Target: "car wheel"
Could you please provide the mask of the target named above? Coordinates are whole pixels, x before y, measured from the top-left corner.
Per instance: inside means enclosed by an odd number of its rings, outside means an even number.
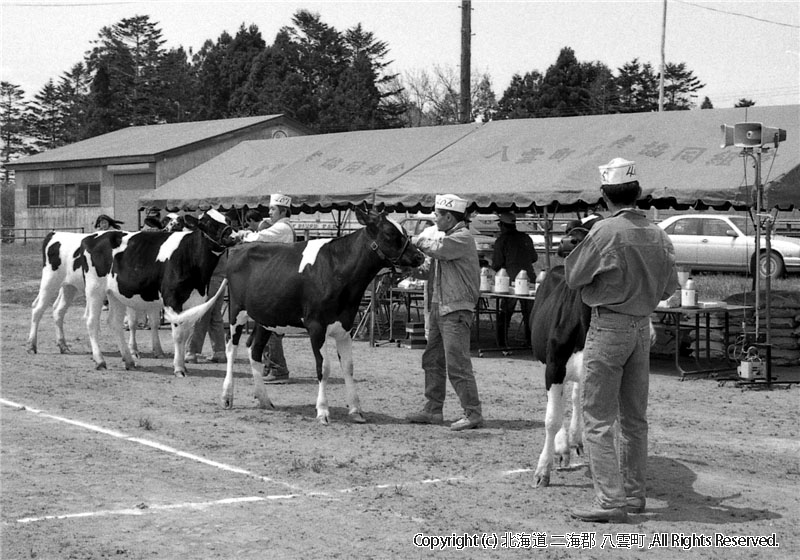
[[[771,259],[770,266],[770,277],[773,279],[784,277],[785,270],[784,263],[781,255],[774,251],[770,251],[769,256],[765,253],[760,254],[758,270],[762,278],[766,278],[767,266],[767,261]]]

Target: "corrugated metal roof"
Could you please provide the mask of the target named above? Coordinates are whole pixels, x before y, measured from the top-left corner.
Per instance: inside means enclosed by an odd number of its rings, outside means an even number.
[[[150,157],[245,128],[282,117],[280,114],[272,115],[155,125],[130,127],[84,140],[76,143],[17,160],[8,165],[23,165],[113,158]]]

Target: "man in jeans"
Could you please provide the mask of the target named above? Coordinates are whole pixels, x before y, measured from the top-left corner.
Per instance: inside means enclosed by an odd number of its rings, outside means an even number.
[[[422,357],[422,366],[425,373],[425,404],[422,411],[408,415],[407,420],[412,423],[439,424],[443,423],[443,408],[448,377],[460,401],[465,416],[451,425],[451,430],[458,431],[481,427],[483,423],[481,404],[470,358],[470,335],[474,309],[479,298],[480,268],[475,241],[464,220],[467,202],[456,195],[438,195],[435,204],[435,220],[438,231],[445,235],[422,235],[413,241],[428,258],[425,266],[429,266],[429,280],[427,284],[429,308],[429,330],[426,348]]]
[[[580,290],[583,302],[591,308],[591,321],[584,348],[584,377],[582,392],[585,443],[596,497],[592,506],[573,510],[572,517],[589,522],[624,522],[628,511],[639,514],[645,510],[648,433],[647,412],[649,383],[650,317],[660,300],[668,298],[679,287],[672,243],[664,231],[652,223],[634,206],[641,193],[634,162],[618,158],[600,167],[602,195],[612,216],[596,223],[587,236],[565,260],[566,283],[571,289]],[[614,423],[619,420],[619,457],[615,443]]]

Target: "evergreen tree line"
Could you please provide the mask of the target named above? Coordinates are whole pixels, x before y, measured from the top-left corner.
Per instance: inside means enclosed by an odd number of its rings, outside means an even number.
[[[241,26],[234,37],[224,31],[216,41],[208,40],[196,54],[181,48],[165,49],[161,29],[145,15],[132,17],[102,29],[84,58],[56,81],[50,79],[31,101],[25,101],[25,91],[8,81],[0,84],[3,164],[25,154],[36,153],[130,126],[284,113],[319,133],[459,123],[459,78],[453,69],[439,67],[402,76],[387,73],[389,46],[359,24],[342,32],[324,23],[318,15],[301,9],[292,17],[292,25],[281,28],[271,46],[266,43],[256,25]],[[600,62],[579,62],[571,48],[565,47],[545,74],[535,70],[514,77],[498,102],[488,73],[472,75],[472,120],[588,115],[653,111],[658,109],[659,76],[650,64],[634,59],[615,72]],[[705,86],[683,63],[665,65],[665,110],[694,109],[696,92]],[[712,108],[706,97],[701,108]]]

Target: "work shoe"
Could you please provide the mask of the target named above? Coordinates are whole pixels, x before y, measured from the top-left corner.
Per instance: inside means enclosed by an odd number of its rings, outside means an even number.
[[[214,363],[227,363],[227,358],[225,352],[214,352],[213,356],[208,360],[209,362]]]
[[[437,413],[423,410],[419,412],[406,415],[406,422],[420,424],[443,424],[443,415],[441,412]]]
[[[589,507],[576,509],[570,513],[572,518],[587,522],[606,523],[610,522],[619,523],[627,522],[627,513],[625,507],[611,508],[606,509],[595,504]]]
[[[483,426],[483,419],[481,415],[473,413],[469,416],[465,416],[465,417],[455,422],[450,425],[450,429],[453,431],[461,431],[463,430],[479,428]]]
[[[637,514],[643,513],[645,510],[645,506],[646,502],[645,498],[633,497],[627,497],[626,500],[627,512]]]
[[[277,375],[273,372],[268,374],[264,379],[264,384],[284,384],[289,381],[289,377],[288,373],[284,375]]]

